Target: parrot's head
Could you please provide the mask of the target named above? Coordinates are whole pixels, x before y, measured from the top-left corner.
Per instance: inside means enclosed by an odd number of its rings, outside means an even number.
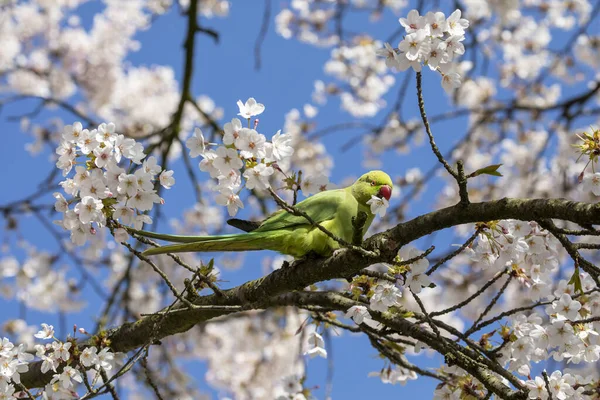
[[[392,194],[393,184],[389,175],[382,171],[374,170],[362,175],[352,186],[352,193],[359,203],[365,205],[370,200],[372,196],[375,196],[389,200]]]

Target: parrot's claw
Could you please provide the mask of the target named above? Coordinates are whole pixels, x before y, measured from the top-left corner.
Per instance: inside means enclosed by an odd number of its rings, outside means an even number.
[[[344,248],[340,248],[333,251],[335,252],[332,253],[332,257],[336,257],[341,253],[345,251],[345,249]]]

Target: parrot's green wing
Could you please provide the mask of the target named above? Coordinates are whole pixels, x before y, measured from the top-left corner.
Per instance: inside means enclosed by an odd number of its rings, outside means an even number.
[[[233,218],[234,219],[229,219],[226,221],[228,225],[232,226],[245,232],[250,232],[255,230],[260,227],[263,221],[252,221]]]
[[[349,192],[343,189],[332,190],[320,192],[310,197],[295,205],[295,208],[304,212],[316,223],[320,223],[334,218],[336,213],[341,206],[346,205],[348,201],[357,202]],[[310,225],[310,222],[304,217],[291,214],[284,210],[279,210],[273,214],[268,218],[256,229],[252,232],[264,232],[295,227],[301,225]]]

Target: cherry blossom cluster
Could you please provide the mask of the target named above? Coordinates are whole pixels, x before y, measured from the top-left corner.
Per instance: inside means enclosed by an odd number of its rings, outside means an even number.
[[[572,29],[577,25],[584,25],[589,18],[591,6],[588,0],[578,0],[570,3],[549,1],[537,4],[542,15],[525,15],[519,8],[518,2],[503,2],[504,7],[497,7],[498,13],[502,18],[488,29],[482,30],[481,37],[495,45],[502,54],[503,63],[499,66],[500,72],[500,85],[507,87],[522,80],[533,81],[541,74],[544,69],[550,67],[552,74],[568,82],[580,80],[584,77],[579,68],[574,68],[574,63],[567,57],[562,57],[560,53],[555,53],[550,45],[553,38],[561,35],[553,35],[552,29],[568,30]],[[586,43],[587,35],[579,35],[574,50],[575,55],[585,63],[590,61],[590,50],[594,48]],[[466,13],[475,20],[480,12],[476,7],[467,7]],[[520,21],[516,25],[513,21]]]
[[[411,68],[420,73],[423,64],[427,65],[431,70],[440,72],[442,76],[442,85],[446,92],[451,93],[453,89],[459,87],[461,83],[461,76],[456,70],[456,64],[460,56],[464,54],[465,48],[463,44],[465,32],[469,25],[469,21],[461,17],[461,10],[456,9],[447,19],[443,12],[428,12],[425,16],[420,16],[418,10],[412,10],[408,13],[407,18],[400,18],[399,22],[405,29],[406,35],[396,49],[385,43],[385,49],[378,50],[378,54],[386,57],[386,66],[403,71]]]
[[[533,364],[552,359],[573,364],[586,363],[593,366],[600,357],[600,343],[596,318],[599,314],[600,294],[594,291],[595,285],[594,280],[586,274],[576,271],[581,282],[581,292],[577,291],[571,279],[554,282],[554,277],[559,265],[558,243],[554,237],[535,223],[511,220],[486,223],[480,236],[473,246],[466,249],[466,253],[471,260],[486,271],[508,271],[519,283],[516,288],[527,293],[524,297],[534,301],[547,299],[548,303],[543,314],[536,312],[529,315],[522,313],[517,314],[497,332],[504,344],[500,353],[500,361],[509,369],[529,378]],[[582,393],[594,384],[586,374],[556,371],[549,378],[553,398],[584,398]],[[389,282],[378,281],[369,285],[373,287],[370,300],[370,308],[383,312],[395,305],[400,305],[408,309],[413,309],[396,290],[397,286]],[[474,379],[459,369],[448,374],[449,383],[436,388],[435,399],[459,399],[463,392],[464,379]],[[412,286],[410,274],[406,278],[406,286],[416,293],[428,285],[428,281],[417,283],[428,267],[428,261],[423,258],[411,264],[405,272],[415,274]],[[548,398],[541,376],[524,382],[532,392],[530,398]],[[359,324],[372,320],[365,306],[353,306],[345,315]],[[406,375],[396,379],[395,372],[384,369],[380,372],[372,373],[388,383],[405,383]],[[422,253],[413,248],[407,247],[400,250],[398,265],[403,268],[401,260],[418,258]],[[387,267],[391,273],[399,273],[394,266]],[[440,371],[443,375],[448,372],[444,366]],[[481,384],[473,381],[474,389]],[[361,285],[357,280],[353,285]]]
[[[467,250],[471,260],[482,268],[492,268],[496,271],[507,270],[516,277],[522,288],[526,289],[529,296],[534,301],[551,296],[553,284],[553,274],[559,267],[558,249],[561,247],[556,238],[547,231],[541,228],[537,223],[512,220],[487,223],[475,245]]]
[[[257,132],[258,120],[254,120],[253,129],[251,125],[252,117],[259,115],[265,110],[265,106],[250,97],[245,103],[238,101],[239,115],[247,121],[248,127],[243,127],[242,122],[239,118],[234,118],[223,126],[224,131],[221,145],[206,142],[201,129],[196,129],[194,133],[186,142],[190,157],[203,156],[198,168],[219,181],[215,189],[217,193],[215,200],[219,205],[226,206],[230,216],[234,216],[244,205],[240,197],[241,190],[245,188],[251,190],[263,191],[271,188],[271,182],[276,172],[281,173],[283,178],[279,180],[294,184],[298,183],[303,194],[307,196],[328,188],[328,179],[325,175],[303,176],[297,180],[290,180],[281,166],[287,164],[289,159],[294,153],[294,149],[291,145],[292,136],[287,133],[276,132],[269,143],[264,134]]]
[[[12,397],[16,389],[15,384],[20,384],[20,374],[28,371],[29,369],[28,363],[35,358],[32,355],[26,351],[26,347],[22,344],[15,346],[9,339],[4,337],[0,342],[0,398],[4,398],[7,399]]]
[[[80,349],[76,344],[76,340],[70,337],[64,342],[54,338],[54,326],[42,323],[42,329],[31,336],[39,339],[52,341],[44,345],[34,344],[35,356],[29,350],[25,344],[14,345],[6,336],[0,340],[0,399],[27,397],[18,385],[21,383],[20,374],[27,372],[31,363],[37,360],[41,361],[41,373],[50,371],[54,373],[50,382],[35,395],[55,399],[67,399],[78,398],[77,385],[82,383],[85,378],[90,387],[100,386],[103,382],[100,374],[114,370],[124,355],[120,353],[112,353],[108,347],[103,346],[99,352],[97,346],[91,346]],[[86,333],[81,327],[78,332]],[[99,338],[98,342],[102,345],[103,341]]]
[[[539,399],[546,400],[550,398],[547,388],[549,386],[552,398],[563,399],[571,399],[576,400],[590,398],[584,395],[585,390],[585,386],[591,382],[591,376],[586,377],[576,374],[564,373],[558,370],[547,377],[548,381],[548,386],[543,376],[536,376],[535,379],[528,380],[524,383],[529,390],[529,399]]]
[[[104,347],[100,352],[96,346],[89,346],[80,351],[73,338],[64,342],[55,339],[52,325],[42,324],[42,329],[35,336],[40,339],[53,341],[44,345],[35,345],[36,357],[42,360],[41,372],[45,373],[49,371],[54,371],[52,379],[44,388],[45,393],[53,398],[62,399],[68,399],[77,397],[76,386],[89,378],[83,374],[90,374],[90,386],[100,386],[102,382],[101,374],[113,370],[122,354],[116,354],[110,351],[108,347]],[[62,371],[58,371],[58,367],[62,367]]]
[[[326,147],[321,143],[306,137],[307,130],[315,123],[310,121],[316,116],[317,108],[309,104],[305,104],[302,110],[294,109],[290,110],[285,116],[283,131],[292,136],[292,140],[290,144],[294,151],[291,157],[278,163],[278,166],[284,171],[288,171],[293,168],[302,170],[305,176],[309,176],[318,177],[322,175],[328,176],[333,164],[332,158],[328,153]]]
[[[63,1],[3,2],[2,36],[4,45],[0,51],[0,69],[3,85],[9,93],[67,102],[75,96],[81,97],[76,107],[81,114],[98,116],[101,121],[119,120],[121,132],[130,137],[147,136],[158,131],[168,124],[178,105],[180,94],[173,67],[166,65],[133,65],[126,60],[129,54],[140,49],[136,35],[150,27],[156,15],[165,13],[177,3],[185,10],[189,5],[189,0],[151,0],[127,2],[105,1],[88,24],[81,16],[79,7],[90,0]],[[182,131],[190,132],[195,124],[210,118],[218,119],[221,112],[207,96],[199,96],[194,99],[205,113],[198,112],[190,103],[185,108],[181,121]],[[42,124],[24,119],[23,131],[28,130],[36,139],[28,148],[33,153],[55,136],[57,120]],[[204,17],[226,16],[229,11],[229,0],[204,0],[198,2],[198,14]]]
[[[227,319],[215,324],[210,322],[203,330],[190,330],[178,338],[168,341],[169,351],[183,357],[194,356],[207,362],[209,368],[205,378],[209,384],[223,392],[230,394],[229,398],[277,398],[281,396],[289,396],[293,399],[303,400],[303,397],[292,397],[304,393],[302,382],[305,375],[305,364],[303,358],[299,356],[309,349],[308,339],[315,326],[311,324],[298,334],[298,330],[308,317],[308,313],[290,308],[283,308],[276,312],[251,312],[245,317]]]
[[[359,277],[355,278],[350,286],[350,291],[356,296],[366,294],[369,299],[369,305],[372,310],[382,312],[386,312],[391,307],[400,305],[402,297],[401,287],[407,287],[412,292],[417,294],[421,292],[423,288],[428,287],[432,282],[426,273],[429,266],[429,261],[424,257],[424,253],[412,246],[404,246],[399,252],[394,265],[384,264],[383,265],[391,275],[398,278],[395,283],[389,281],[381,280],[374,281],[365,277]],[[374,324],[368,311],[365,306],[354,306],[347,310],[345,317],[350,318],[358,325],[364,322],[371,326]],[[409,260],[416,260],[409,264],[402,263]]]
[[[596,282],[589,276],[575,268],[570,279],[563,279],[555,284],[554,277],[559,265],[558,242],[550,233],[540,228],[536,223],[519,221],[488,222],[486,228],[473,248],[468,250],[473,261],[487,269],[506,269],[520,282],[520,287],[532,301],[546,300],[548,304],[543,313],[539,310],[530,314],[519,313],[511,318],[511,322],[500,329],[499,335],[505,343],[501,358],[509,369],[530,377],[532,365],[552,358],[557,362],[565,361],[572,364],[594,363],[600,359],[599,325],[594,319],[585,321],[600,314],[600,294],[594,290]],[[556,398],[580,398],[584,386],[590,382],[577,375],[561,374],[558,370],[550,378],[552,395]],[[542,376],[526,382],[535,395],[529,398],[548,398]]]
[[[26,258],[20,262],[15,256],[0,257],[0,293],[6,299],[15,299],[31,309],[48,312],[58,311],[67,312],[74,312],[80,310],[85,304],[80,297],[80,291],[76,289],[71,276],[67,273],[64,265],[57,266],[56,258],[49,252],[40,251],[29,244],[24,243],[23,247],[26,251]]]
[[[322,26],[332,19],[336,11],[331,5],[326,5],[325,7],[321,4],[304,0],[297,0],[292,2],[290,8],[283,8],[281,12],[275,18],[276,31],[283,37],[287,39],[296,36],[300,41],[320,46],[329,46],[335,44],[339,39],[336,35],[331,32],[316,28]]]
[[[424,253],[412,246],[404,246],[399,252],[394,265],[382,264],[389,274],[397,278],[396,283],[384,280],[375,280],[364,276],[355,278],[349,288],[355,298],[365,294],[369,300],[369,309],[384,313],[391,307],[400,306],[411,309],[414,305],[408,300],[404,298],[401,289],[403,287],[408,288],[412,293],[419,294],[423,288],[429,287],[432,282],[426,273],[430,262],[424,257]],[[358,325],[363,323],[377,330],[381,325],[373,320],[366,306],[354,305],[346,311],[345,317],[351,319]],[[408,377],[399,370],[394,372],[390,371],[383,371],[380,375],[383,381],[405,382]],[[411,264],[403,264],[403,261],[414,260]]]
[[[512,323],[503,329],[501,334],[509,343],[504,354],[505,359],[509,364],[509,369],[517,371],[525,376],[529,375],[531,362],[540,362],[551,357],[556,361],[567,361],[573,364],[578,364],[583,362],[594,363],[600,359],[600,344],[598,330],[599,326],[597,321],[586,322],[587,318],[598,316],[600,304],[600,296],[599,292],[588,293],[594,286],[594,280],[582,272],[582,289],[586,295],[576,294],[573,285],[566,280],[560,280],[555,291],[548,298],[551,303],[545,307],[545,315],[538,313],[533,313],[528,316],[524,314],[519,314],[512,318]],[[549,322],[545,322],[543,318],[547,318]]]
[[[355,41],[349,44],[340,46],[332,50],[330,59],[325,65],[325,72],[343,83],[339,85],[331,84],[325,88],[319,88],[323,84],[318,81],[315,85],[315,92],[312,97],[319,98],[318,91],[325,90],[327,94],[338,94],[341,102],[341,108],[355,117],[362,118],[374,116],[387,105],[383,97],[395,83],[394,75],[389,74],[384,60],[378,56],[378,50],[381,46],[380,42],[375,41],[365,35],[364,37],[357,37]]]
[[[381,280],[377,280],[364,276],[354,278],[349,288],[350,291],[355,298],[359,298],[364,294],[369,301],[369,308],[374,311],[385,312],[391,307],[395,306],[399,306],[402,298],[402,293],[398,286],[392,282]],[[346,312],[344,316],[351,319],[358,325],[365,324],[371,328],[378,329],[380,324],[373,319],[366,306],[356,305],[349,308]]]
[[[386,312],[391,307],[400,305],[403,297],[400,288],[404,286],[414,293],[419,294],[424,287],[428,287],[432,282],[426,273],[429,266],[429,262],[423,255],[425,254],[412,246],[404,246],[399,252],[394,265],[384,264],[383,265],[391,275],[397,278],[396,283],[383,280],[374,281],[365,277],[359,277],[354,279],[350,287],[351,292],[356,296],[366,294],[369,299],[369,305],[372,310],[382,312]],[[368,310],[363,306],[352,306],[346,313],[346,318],[351,318],[355,323],[359,325],[364,322],[370,326],[377,325],[372,320]],[[416,260],[409,264],[402,263],[409,260]]]
[[[388,9],[396,14],[407,5],[407,0],[387,0],[383,1],[371,0],[351,0],[343,4],[331,1],[292,0],[288,8],[284,6],[275,19],[277,33],[287,39],[294,37],[303,42],[322,47],[336,44],[343,40],[335,28],[334,22],[341,6],[349,6],[356,10],[374,10],[371,14],[371,20],[378,20],[383,12]]]
[[[173,171],[163,171],[153,155],[144,161],[145,156],[142,144],[115,132],[116,126],[111,123],[102,123],[95,129],[84,129],[81,123],[77,122],[72,125],[65,126],[61,142],[56,151],[59,156],[56,164],[66,178],[60,184],[69,199],[59,192],[53,193],[56,200],[55,209],[63,214],[63,219],[56,223],[71,233],[72,242],[81,246],[100,228],[106,225],[107,217],[126,225],[132,225],[139,230],[144,223],[152,223],[151,218],[145,213],[152,209],[155,203],[163,203],[154,186],[158,183],[168,190],[174,184]],[[127,235],[122,227],[115,232],[118,241],[127,241]]]

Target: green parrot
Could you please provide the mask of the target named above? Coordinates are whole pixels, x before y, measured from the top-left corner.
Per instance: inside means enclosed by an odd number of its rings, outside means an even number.
[[[245,251],[270,249],[299,259],[312,252],[322,256],[329,256],[341,245],[301,216],[296,216],[284,210],[278,210],[260,224],[241,220],[230,220],[230,224],[248,232],[247,233],[212,236],[184,236],[160,234],[143,231],[135,231],[140,235],[152,238],[178,243],[149,249],[143,252],[145,256],[159,254],[185,252]],[[320,192],[296,204],[295,208],[304,212],[332,234],[348,242],[352,242],[353,230],[351,219],[361,211],[368,215],[363,230],[363,236],[374,219],[374,215],[367,203],[373,195],[390,200],[393,184],[389,175],[381,171],[371,171],[361,176],[354,184],[345,188]]]

